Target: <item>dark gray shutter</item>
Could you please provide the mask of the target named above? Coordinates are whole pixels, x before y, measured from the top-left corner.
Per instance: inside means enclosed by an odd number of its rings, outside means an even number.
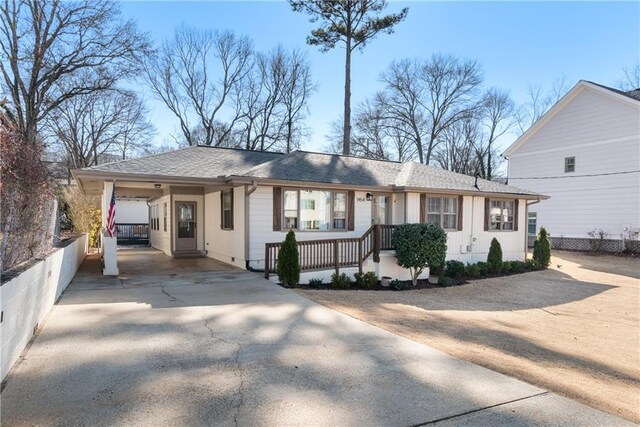
[[[224,229],[224,190],[221,190],[220,193],[220,229]]]
[[[228,229],[233,230],[234,228],[234,188],[230,188],[230,217],[228,227]]]
[[[420,223],[425,223],[426,221],[426,194],[420,194],[420,205],[419,210],[420,208],[419,219]]]
[[[518,227],[519,207],[519,199],[516,199],[514,203],[514,224],[513,229],[514,231],[518,231]]]
[[[460,231],[463,229],[463,204],[464,198],[461,194],[459,197],[458,195],[458,202],[457,223],[457,230]]]
[[[282,231],[282,210],[281,212],[282,204],[282,187],[273,187],[273,231]]]
[[[485,197],[484,210],[484,231],[489,231],[490,214],[490,199]]]
[[[353,191],[347,191],[347,228],[349,232],[355,230],[355,192]]]

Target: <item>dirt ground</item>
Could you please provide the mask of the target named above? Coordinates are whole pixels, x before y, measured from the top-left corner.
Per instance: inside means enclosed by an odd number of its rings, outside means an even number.
[[[400,335],[431,346],[458,357],[550,390],[594,407],[640,423],[640,258],[604,256],[559,251],[554,254],[551,269],[513,276],[480,280],[458,287],[397,292],[298,290],[300,294],[322,304]]]

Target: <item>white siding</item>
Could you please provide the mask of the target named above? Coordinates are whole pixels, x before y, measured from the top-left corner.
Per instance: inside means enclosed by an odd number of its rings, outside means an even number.
[[[518,231],[484,231],[484,197],[470,196],[464,196],[462,212],[463,218],[463,226],[461,231],[447,231],[447,259],[468,262],[486,261],[491,240],[496,237],[501,245],[504,260],[525,260],[526,212],[526,199],[519,200]],[[420,195],[416,193],[408,193],[408,223],[416,223],[420,221]]]
[[[628,174],[615,173],[640,170],[640,106],[636,107],[591,90],[585,90],[580,93],[523,144],[509,159],[509,184],[550,196],[550,199],[531,206],[530,211],[537,213],[537,227],[544,226],[554,237],[585,237],[590,230],[599,228],[608,233],[610,238],[620,238],[625,226],[632,230],[640,227],[640,176],[637,172]],[[575,173],[564,173],[565,157],[575,157]],[[546,179],[523,179],[523,178],[560,177],[564,178]],[[580,175],[612,174],[588,177]]]
[[[120,224],[125,223],[145,224],[148,223],[148,218],[149,212],[148,210],[147,199],[131,198],[120,198],[116,200],[116,223]]]
[[[244,201],[245,187],[234,187],[234,209],[233,214],[234,230],[225,230],[221,229],[220,191],[215,191],[207,190],[204,197],[205,209],[205,249],[209,257],[214,258],[227,263],[235,265],[241,268],[245,268],[245,208]]]
[[[484,231],[484,197],[465,196],[463,203],[463,230],[448,232],[448,244],[447,259],[456,259],[465,262],[486,261],[491,239],[495,236],[501,244],[504,260],[525,260],[526,219],[526,200],[520,200],[518,221],[519,231]],[[260,269],[264,268],[265,243],[283,241],[286,232],[273,232],[272,187],[260,186],[250,197],[250,246],[250,263],[251,267]],[[351,232],[296,232],[296,240],[328,239],[350,237],[359,237],[371,226],[371,202],[366,202],[366,192],[355,192],[355,230]],[[407,223],[417,223],[420,219],[420,195],[417,193],[393,194],[393,213],[392,220],[394,224],[404,223],[404,197],[407,198],[406,207]],[[467,246],[471,246],[471,251],[467,251]]]
[[[152,230],[151,223],[149,220],[149,233],[150,245],[155,248],[170,256],[172,255],[171,246],[171,236],[170,234],[173,228],[171,222],[173,217],[172,212],[173,212],[170,206],[170,197],[168,194],[149,203],[150,206],[158,206],[159,214],[159,230]],[[167,231],[164,231],[164,226],[163,211],[165,202],[167,205]]]
[[[250,210],[249,214],[250,232],[249,256],[251,268],[264,269],[265,244],[271,242],[279,242],[284,240],[286,231],[273,231],[273,188],[269,186],[259,186],[255,192],[250,196]],[[332,239],[336,238],[359,237],[371,226],[372,210],[371,201],[366,201],[366,192],[355,191],[355,231],[321,232],[296,232],[296,240]],[[399,201],[394,205],[400,205]]]

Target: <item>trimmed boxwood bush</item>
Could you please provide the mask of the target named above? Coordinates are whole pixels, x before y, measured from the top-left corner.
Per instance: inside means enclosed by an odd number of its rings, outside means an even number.
[[[511,271],[515,273],[520,273],[525,271],[525,266],[524,262],[520,261],[512,261],[510,262],[511,266]]]
[[[418,276],[428,267],[433,271],[441,270],[444,266],[447,248],[446,244],[447,236],[444,230],[438,224],[403,224],[398,226],[393,234],[392,243],[395,248],[398,263],[401,267],[409,269],[412,279],[413,286],[416,286]]]
[[[339,289],[346,289],[350,287],[352,283],[352,281],[350,277],[344,273],[333,273],[331,277],[332,288],[333,287]]]
[[[464,263],[456,260],[450,260],[445,262],[445,276],[456,278],[463,276],[465,272],[465,267]]]
[[[323,279],[319,278],[314,278],[309,280],[308,285],[311,287],[321,287],[323,284]]]
[[[375,272],[368,272],[364,273],[356,272],[354,276],[356,283],[359,287],[367,289],[371,288],[378,283],[378,278]]]
[[[479,277],[481,274],[478,264],[468,264],[465,268],[465,276],[470,277]]]
[[[502,250],[499,241],[494,237],[491,242],[489,251],[487,259],[488,269],[489,274],[496,274],[500,272],[503,264],[502,257]]]
[[[551,250],[547,232],[545,228],[541,226],[538,236],[534,242],[533,259],[537,262],[539,266],[543,268],[547,268],[550,264],[551,258]]]
[[[511,272],[512,268],[511,262],[507,261],[505,261],[502,263],[501,270],[499,270],[503,273],[507,273]]]
[[[533,259],[527,259],[526,261],[525,259],[524,265],[525,269],[529,271],[538,270],[540,267],[537,261]]]
[[[480,274],[480,276],[485,276],[488,274],[489,270],[489,268],[488,263],[480,261],[476,264],[478,267]]]
[[[298,284],[300,277],[299,255],[294,231],[289,231],[286,236],[285,240],[279,252],[276,269],[279,280],[284,284],[290,286],[294,286]]]

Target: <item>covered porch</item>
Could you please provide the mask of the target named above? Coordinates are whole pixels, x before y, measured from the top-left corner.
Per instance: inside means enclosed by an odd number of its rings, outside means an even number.
[[[85,194],[100,194],[102,211],[101,247],[100,249],[103,275],[118,276],[129,274],[133,271],[150,271],[160,269],[176,270],[202,267],[206,263],[210,269],[213,265],[205,261],[213,244],[223,244],[213,233],[212,226],[215,222],[214,216],[221,216],[222,201],[220,194],[230,187],[216,183],[168,181],[159,179],[152,182],[128,179],[83,179],[79,181]],[[148,242],[153,251],[145,252],[146,257],[130,257],[131,249],[119,246],[122,242],[120,230],[112,237],[106,231],[107,218],[112,197],[114,190],[117,198],[135,198],[145,200],[148,211]],[[118,200],[115,201],[116,216],[119,209]]]

